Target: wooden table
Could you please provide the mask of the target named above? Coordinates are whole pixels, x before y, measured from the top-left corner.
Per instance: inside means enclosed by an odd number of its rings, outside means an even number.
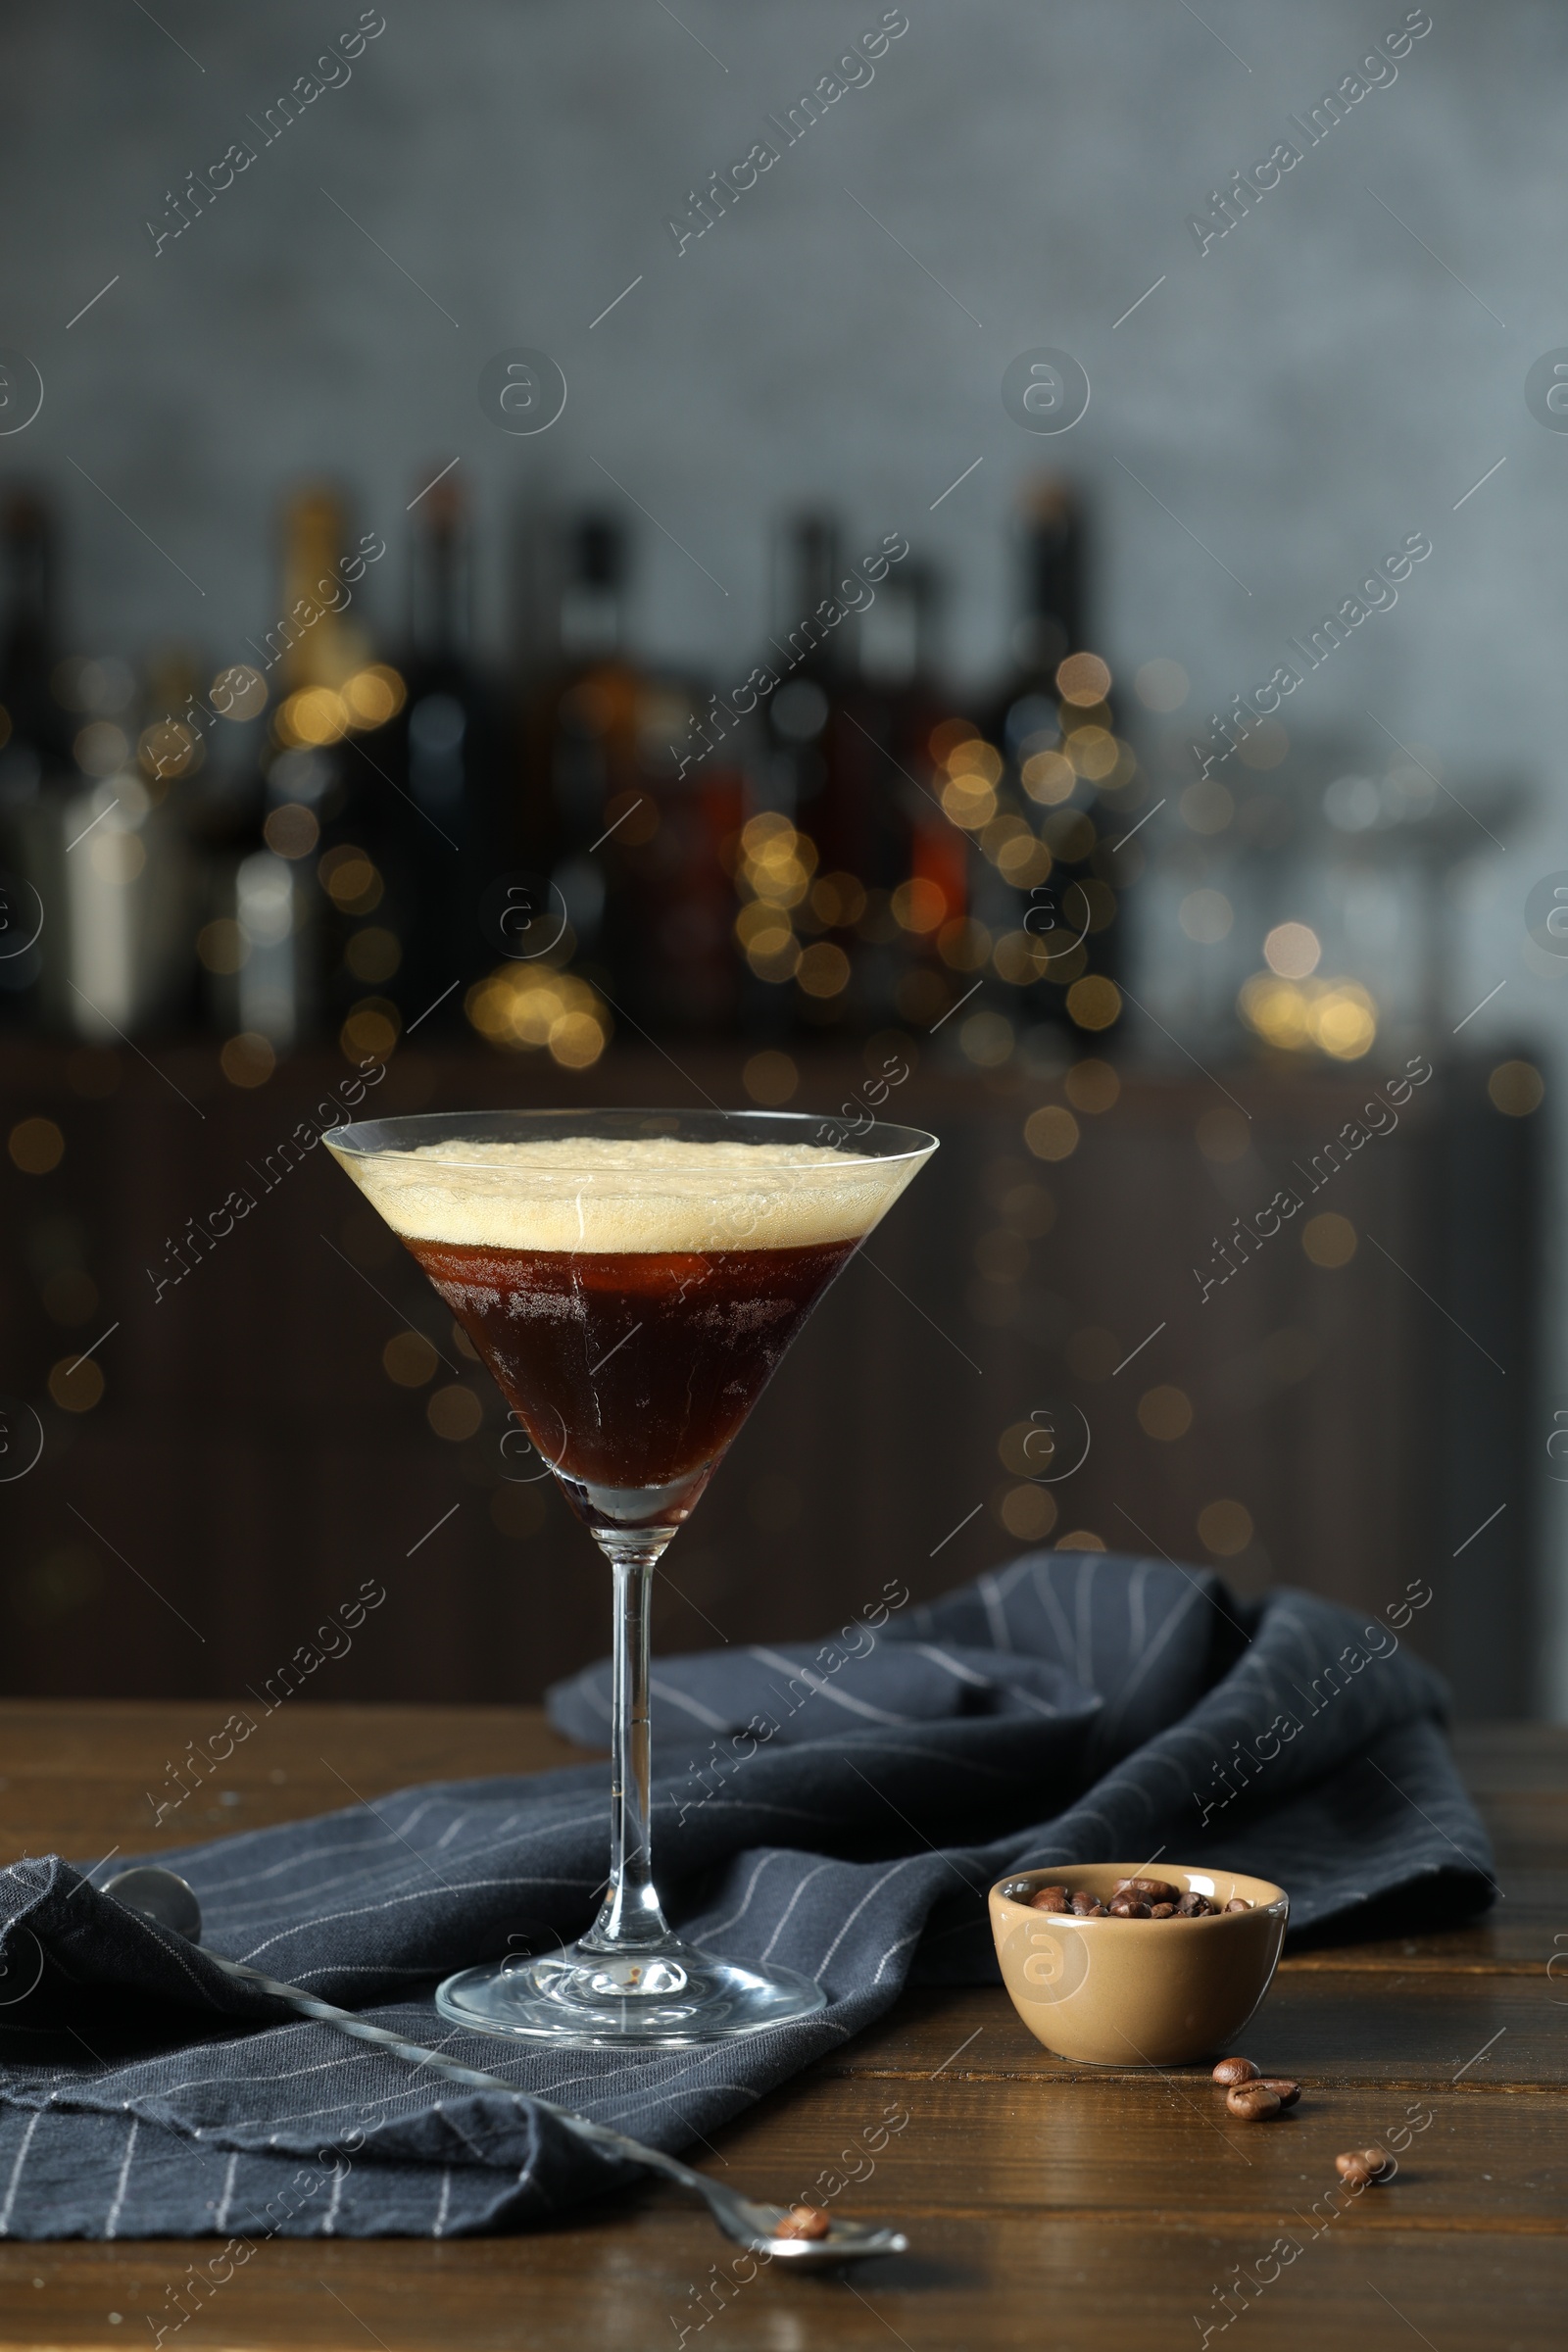
[[[1000,1989],[910,1995],[876,2030],[761,2104],[702,2159],[755,2194],[801,2195],[891,2107],[909,2118],[839,2209],[902,2222],[914,2250],[839,2282],[768,2273],[716,2298],[727,2253],[705,2214],[654,2185],[528,2236],[456,2242],[272,2240],[170,2343],[180,2346],[472,2347],[802,2352],[827,2347],[985,2352],[996,2346],[1196,2344],[1225,2321],[1220,2290],[1260,2266],[1268,2280],[1245,2315],[1246,2344],[1316,2352],[1333,2341],[1473,2352],[1528,2352],[1568,2342],[1568,1730],[1507,1725],[1465,1733],[1459,1753],[1495,1839],[1505,1899],[1478,1926],[1288,1958],[1245,2043],[1262,2068],[1303,2080],[1300,2108],[1268,2126],[1234,2126],[1201,2070],[1151,2076],[1071,2069],[1028,2037]],[[274,1715],[184,1838],[331,1809],[342,1792],[323,1757],[370,1795],[426,1778],[538,1768],[572,1756],[533,1711],[301,1706]],[[0,1706],[0,1838],[4,1858],[55,1849],[81,1859],[153,1844],[144,1791],[211,1716],[211,1705],[23,1701]],[[143,2345],[169,2283],[212,2244],[0,2244],[0,2341],[37,2346]],[[1411,2140],[1398,2177],[1325,2224],[1308,2212],[1335,2185],[1334,2154],[1388,2134],[1412,2109],[1433,2119]],[[1289,2234],[1303,2250],[1281,2269],[1268,2250]]]

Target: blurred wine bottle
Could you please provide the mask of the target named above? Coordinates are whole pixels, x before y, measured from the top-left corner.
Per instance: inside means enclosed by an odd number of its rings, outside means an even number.
[[[11,805],[34,794],[45,770],[64,763],[72,731],[52,686],[59,654],[56,606],[57,553],[54,521],[47,504],[33,492],[13,491],[6,500],[0,517],[0,563],[5,612],[0,629],[0,799]]]
[[[170,680],[167,662],[142,694],[128,662],[61,654],[57,629],[54,531],[48,508],[31,494],[18,494],[6,508],[3,532],[8,595],[0,681],[6,723],[0,726],[0,806],[20,886],[15,922],[43,916],[35,951],[28,957],[0,957],[0,983],[38,977],[37,1015],[49,1029],[106,1044],[146,1031],[183,1027],[188,1017],[190,872],[182,818],[171,801],[174,778],[200,761],[200,746],[187,732],[177,746],[148,732]],[[189,656],[175,660],[183,694]],[[4,997],[21,1009],[21,992],[7,985]]]
[[[639,729],[641,781],[646,799],[614,836],[615,855],[623,872],[621,899],[637,937],[636,983],[628,1001],[636,1019],[654,1029],[722,1037],[736,1031],[740,1014],[741,976],[733,933],[736,910],[733,878],[745,815],[745,788],[737,741],[731,738],[701,759],[687,762],[687,752],[706,698],[689,679],[651,674],[646,683]]]
[[[415,509],[407,638],[402,665],[408,700],[386,739],[388,766],[398,792],[388,803],[387,879],[389,900],[400,909],[402,959],[390,989],[405,1021],[419,1026],[425,1038],[462,1028],[466,986],[495,959],[478,929],[476,914],[484,889],[501,865],[504,812],[500,806],[496,718],[492,696],[476,665],[473,645],[473,554],[470,522],[462,489],[450,478],[432,487]],[[350,954],[365,960],[365,950],[350,943]]]
[[[649,809],[639,755],[639,722],[645,681],[627,652],[628,545],[621,524],[607,515],[587,514],[546,532],[545,631],[553,651],[529,704],[525,749],[530,784],[526,862],[548,881],[554,914],[540,922],[547,936],[563,911],[568,928],[551,961],[568,951],[576,968],[624,1005],[639,993],[638,953],[640,926],[617,903],[623,851],[646,837]]]
[[[1109,666],[1087,643],[1085,528],[1080,499],[1063,482],[1044,481],[1030,492],[1020,521],[1024,612],[1014,634],[1015,668],[997,704],[987,740],[950,755],[949,805],[968,803],[961,814],[982,854],[976,914],[994,936],[993,967],[1017,995],[1012,1010],[1026,1019],[1062,1021],[1092,1037],[1112,1028],[1120,1012],[1118,904],[1110,847],[1126,829],[1128,798],[1137,771],[1130,749],[1115,734]]]
[[[863,794],[868,844],[865,854],[863,905],[844,909],[856,928],[854,1001],[865,1022],[929,1027],[955,1000],[954,971],[972,969],[967,919],[969,843],[942,808],[937,754],[952,708],[942,688],[938,634],[941,587],[932,568],[911,558],[888,574],[858,618],[858,675],[845,706],[854,731],[845,738],[849,761],[864,763]]]
[[[42,965],[41,938],[34,935],[41,909],[34,880],[36,813],[46,775],[59,771],[68,755],[70,729],[50,687],[58,657],[55,605],[56,555],[53,519],[46,504],[31,492],[11,492],[0,512],[0,1020],[10,1024],[35,1018],[33,990]]]
[[[203,750],[194,729],[166,722],[166,686],[177,681],[169,699],[179,708],[192,675],[189,653],[170,649],[156,658],[142,686],[122,661],[68,659],[56,666],[56,690],[78,718],[68,763],[45,786],[31,826],[34,874],[46,910],[40,1011],[47,1026],[106,1046],[121,1037],[184,1029],[190,1014],[192,875],[180,779],[200,764]]]
[[[851,988],[857,933],[867,904],[865,876],[878,864],[885,792],[876,775],[876,749],[857,727],[850,706],[856,660],[854,603],[864,598],[864,583],[856,582],[852,599],[841,595],[840,542],[835,524],[821,514],[802,514],[785,524],[775,547],[771,629],[761,667],[777,681],[758,706],[747,760],[750,813],[742,832],[736,879],[743,900],[735,930],[748,970],[744,1014],[747,1033],[765,1040],[841,1025],[859,1011]]]
[[[553,913],[542,922],[544,963],[564,964],[633,1031],[724,1034],[735,1027],[739,987],[730,931],[734,908],[730,874],[744,811],[732,715],[721,728],[711,725],[714,697],[704,698],[690,678],[634,661],[628,651],[629,550],[619,523],[591,514],[545,535],[549,563],[543,631],[555,654],[532,698],[527,734],[532,815],[523,856],[527,868],[548,880]],[[571,1020],[593,1008],[568,991],[563,1002],[563,1031],[548,1038],[552,1055],[590,1054],[594,1040]],[[557,947],[549,939],[559,915],[568,926]],[[536,1027],[549,1013],[543,998]]]
[[[221,861],[202,956],[217,982],[215,1009],[222,1026],[234,1028],[223,1066],[239,1084],[269,1076],[273,1056],[322,1029],[335,1030],[350,1059],[384,1055],[396,1046],[403,1014],[383,990],[401,964],[407,911],[389,893],[388,873],[395,866],[397,787],[381,732],[402,709],[406,691],[399,671],[373,660],[362,613],[366,567],[386,551],[375,533],[352,539],[341,502],[332,491],[312,487],[291,495],[282,515],[280,616],[265,633],[260,669],[240,665],[223,676],[239,696],[239,716],[274,684],[279,698],[259,740],[247,820]]]

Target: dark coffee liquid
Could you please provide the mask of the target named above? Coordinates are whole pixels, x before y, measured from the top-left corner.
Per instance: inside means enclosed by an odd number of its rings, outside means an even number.
[[[810,1308],[856,1248],[856,1242],[674,1253],[533,1251],[409,1239],[407,1245],[484,1358],[508,1402],[590,1526],[677,1526],[688,1514]]]

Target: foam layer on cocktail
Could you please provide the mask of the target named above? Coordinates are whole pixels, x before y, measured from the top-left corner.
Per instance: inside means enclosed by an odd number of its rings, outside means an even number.
[[[561,1137],[503,1141],[447,1140],[404,1151],[370,1153],[340,1151],[339,1159],[391,1228],[406,1240],[491,1250],[650,1254],[790,1249],[858,1241],[872,1229],[913,1176],[920,1154],[879,1159],[817,1146],[652,1138]]]

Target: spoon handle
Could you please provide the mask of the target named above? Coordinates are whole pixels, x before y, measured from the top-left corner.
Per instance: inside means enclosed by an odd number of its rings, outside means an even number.
[[[256,1986],[309,2017],[329,2024],[355,2037],[383,2046],[417,2067],[427,2066],[466,2086],[500,2091],[514,2098],[524,2098],[563,2121],[573,2132],[598,2147],[660,2172],[685,2185],[706,2194],[707,2180],[675,2158],[496,2077],[471,2068],[243,1964],[228,1959],[202,1945],[202,1951],[234,1981]]]

